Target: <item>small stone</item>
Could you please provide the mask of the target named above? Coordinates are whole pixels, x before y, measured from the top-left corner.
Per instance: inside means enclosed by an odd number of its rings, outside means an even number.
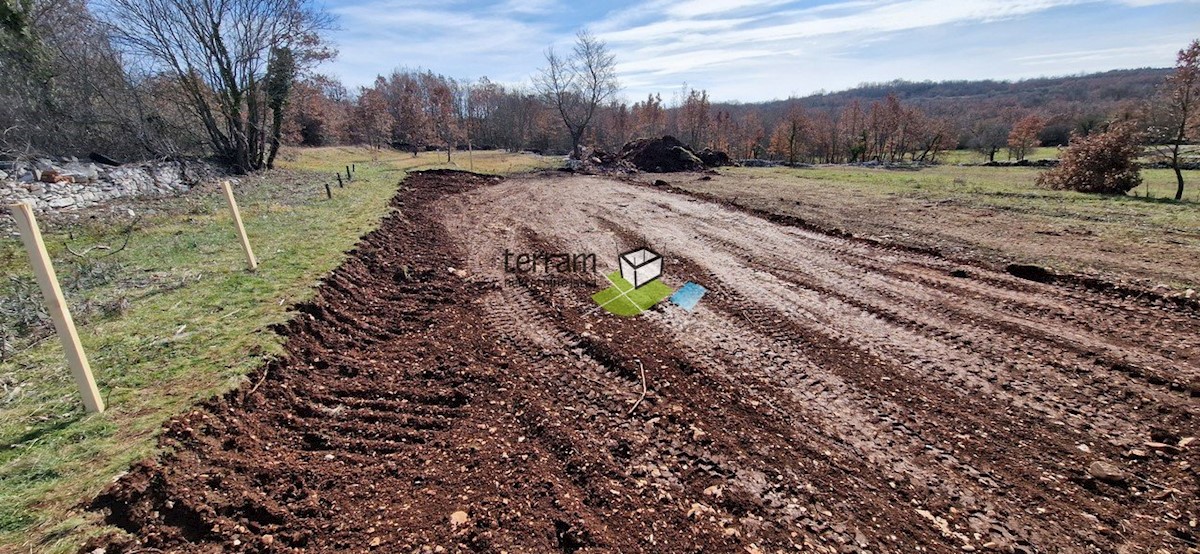
[[[1090,453],[1090,448],[1088,445],[1084,444],[1078,444],[1076,447],[1078,450],[1084,453]]]
[[[327,454],[322,458],[326,461],[331,461],[335,459],[335,456],[332,454]]]
[[[266,545],[270,545],[274,543],[274,539],[273,535],[268,534],[261,537],[261,541]]]
[[[1113,483],[1122,483],[1126,481],[1128,477],[1120,468],[1112,464],[1101,461],[1095,461],[1088,468],[1088,472],[1090,476],[1098,480]]]
[[[372,547],[376,547],[380,545],[382,540],[378,537],[373,537],[369,544]]]
[[[467,523],[468,519],[468,515],[466,511],[459,511],[453,512],[450,516],[450,523],[453,525],[451,526],[456,528]]]
[[[1161,442],[1152,441],[1144,443],[1144,446],[1148,448],[1156,451],[1174,454],[1180,451],[1178,447]]]
[[[693,503],[687,513],[687,517],[697,519],[703,517],[705,514],[715,512],[712,508],[700,503]]]

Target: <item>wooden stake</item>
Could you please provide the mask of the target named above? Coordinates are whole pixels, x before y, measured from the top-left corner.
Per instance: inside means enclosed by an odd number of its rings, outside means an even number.
[[[258,263],[250,245],[231,186],[229,181],[223,181],[222,186],[227,200],[230,207],[239,236],[242,248],[247,257],[248,267],[249,271],[256,271]]]
[[[347,181],[352,181],[351,167],[348,164],[346,167],[346,173]]]
[[[327,196],[328,199],[332,199],[332,195],[331,188],[329,184],[330,183],[325,183],[324,185]]]
[[[86,411],[96,413],[103,412],[105,407],[94,380],[87,357],[82,347],[73,320],[57,279],[56,274],[46,249],[31,206],[28,202],[9,206],[10,211],[16,222],[54,326],[63,346],[74,379],[80,391]]]
[[[356,173],[356,164],[352,163],[351,166],[352,171],[355,173]]]
[[[339,188],[344,188],[343,180],[340,173],[337,173],[336,176],[338,183]]]

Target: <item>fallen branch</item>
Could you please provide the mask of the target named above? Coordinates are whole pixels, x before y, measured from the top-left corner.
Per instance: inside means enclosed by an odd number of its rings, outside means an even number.
[[[644,367],[640,360],[634,360],[638,362],[641,382],[641,392],[640,396],[637,400],[626,413],[627,416],[633,413],[646,397],[647,393],[647,388]]]
[[[1133,474],[1134,477],[1146,484],[1155,488],[1166,491],[1170,489],[1166,486],[1162,485],[1145,478],[1144,478],[1139,475]]]
[[[263,373],[258,381],[252,388],[247,395],[247,397],[252,396],[257,390],[265,381],[267,377],[269,371],[269,367],[264,367]]]
[[[63,244],[66,250],[71,254],[81,258],[86,258],[89,253],[95,250],[109,251],[103,256],[98,257],[103,258],[112,256],[124,250],[128,245],[133,231],[138,222],[140,221],[141,215],[139,214],[128,224],[122,232],[123,236],[123,242],[118,248],[114,249],[107,245],[98,245],[86,249],[81,252],[76,252],[65,240]]]

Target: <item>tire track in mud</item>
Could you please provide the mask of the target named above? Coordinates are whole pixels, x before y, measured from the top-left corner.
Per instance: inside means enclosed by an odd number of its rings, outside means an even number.
[[[1195,313],[1075,287],[1027,282],[996,272],[955,263],[777,224],[691,197],[599,178],[543,174],[504,181],[451,171],[413,175],[397,198],[398,211],[365,240],[288,327],[287,357],[265,368],[261,388],[236,392],[173,423],[164,438],[172,453],[137,467],[95,503],[135,538],[108,538],[109,553],[148,547],[176,551],[286,551],[673,552],[1185,552],[1197,543],[1199,445],[1179,444],[1197,428]],[[634,319],[610,316],[589,300],[615,268],[617,253],[647,245],[665,255],[664,281],[675,287],[690,279],[710,289],[694,313],[664,303]],[[597,254],[596,273],[513,275],[504,268],[504,252],[584,252]],[[1090,478],[1088,465],[1099,460],[1119,468],[1127,477],[1119,483]]]
[[[709,217],[712,227],[675,228],[663,236],[648,236],[646,216],[654,220],[664,205],[689,217],[703,216],[705,208],[646,199],[639,215],[620,208],[631,204],[630,189],[621,189],[626,197],[593,209],[593,218],[632,244],[644,242],[709,262],[725,256],[724,267],[771,276],[766,285],[742,278],[727,283],[715,272],[708,272],[706,286],[718,281],[717,290],[742,291],[735,302],[754,309],[727,310],[731,317],[738,313],[768,339],[760,349],[778,348],[799,334],[831,334],[826,349],[849,348],[877,357],[876,366],[892,367],[890,380],[907,377],[905,387],[882,391],[849,368],[841,371],[845,382],[827,374],[816,381],[816,392],[837,391],[831,395],[802,397],[801,405],[858,406],[873,418],[902,427],[916,455],[933,445],[933,453],[917,463],[901,458],[927,482],[960,482],[961,490],[942,490],[950,498],[963,492],[1008,506],[997,513],[994,505],[972,513],[974,530],[991,529],[994,540],[976,541],[1039,550],[1039,545],[1065,540],[1073,549],[1099,551],[1114,539],[1105,524],[1122,525],[1122,518],[1104,498],[1091,504],[1085,469],[1089,460],[1120,461],[1123,448],[1150,439],[1152,422],[1185,429],[1194,412],[1184,386],[1152,377],[1143,380],[1104,366],[1103,359],[1128,352],[1129,344],[1109,341],[1077,320],[1092,317],[1101,322],[1115,314],[1143,325],[1158,323],[1144,319],[1146,307],[1091,292],[1021,282],[1008,276],[990,272],[963,285],[1009,302],[992,304],[935,281],[934,274],[948,277],[956,265],[824,236],[802,246],[804,267],[793,261],[783,241],[807,240],[809,233],[785,228],[769,242],[754,234],[765,225],[752,226],[749,233],[720,228],[739,219],[731,213]],[[978,429],[996,428],[1002,432],[1067,425],[1071,432],[1025,433],[1004,441],[987,434],[964,443],[965,434],[945,431],[921,422],[920,413],[933,418],[957,418]],[[1178,415],[1161,422],[1162,413],[1133,425],[1126,421],[1138,408],[1125,415],[1103,405],[1136,396]],[[877,399],[921,390],[931,390],[916,403],[880,404]],[[1061,319],[1055,309],[1074,299],[1090,302],[1075,312],[1076,321]],[[1026,467],[1011,462],[1012,453],[1031,450],[1040,463]],[[1025,504],[1044,500],[1050,489],[1070,488],[1038,511]],[[1085,364],[1107,373],[1086,377],[1063,370]],[[839,425],[850,437],[864,427],[861,417]],[[859,447],[872,457],[871,441],[879,432],[860,434]],[[1136,355],[1157,364],[1172,362],[1146,348]],[[1012,501],[993,496],[1000,486],[1019,492]],[[980,464],[959,457],[973,450],[991,459]],[[1105,518],[1102,525],[1088,525],[1091,509]],[[1170,484],[1190,487],[1187,475],[1175,475]],[[779,359],[754,359],[759,366],[778,365]],[[831,409],[825,416],[831,421],[847,417]],[[691,358],[712,359],[713,352],[691,353]],[[1078,452],[1077,445],[1090,443],[1091,456]],[[1172,541],[1159,529],[1150,540]],[[1055,292],[1068,298],[1054,302],[1046,296]],[[921,270],[897,269],[895,264],[910,264]],[[1174,316],[1176,326],[1190,317]],[[623,229],[615,221],[634,222]],[[558,188],[559,199],[570,194]],[[773,301],[759,307],[762,297]],[[1192,365],[1181,372],[1195,374]]]
[[[995,308],[1000,295],[994,294],[990,298],[978,299],[961,293],[969,287],[947,281],[950,270],[942,267],[935,278],[925,266],[916,266],[927,271],[907,271],[886,266],[862,267],[875,274],[855,275],[857,282],[869,285],[864,291],[874,295],[876,302],[870,303],[856,298],[834,286],[822,283],[820,277],[801,267],[767,266],[752,262],[759,269],[770,272],[776,268],[788,274],[777,275],[827,294],[834,294],[841,300],[891,318],[903,319],[902,310],[884,306],[899,305],[908,309],[910,320],[908,324],[923,329],[945,323],[987,330],[993,336],[1024,335],[1057,348],[1071,350],[1091,365],[1095,358],[1116,357],[1125,349],[1135,346],[1132,342],[1123,340],[1121,329],[1106,324],[1108,317],[1094,319],[1102,327],[1101,331],[1054,329],[1036,319],[1054,317],[1061,324],[1064,320],[1055,317],[1063,307],[1060,303],[1055,310],[1032,310],[1017,302],[1006,302]],[[1196,379],[1195,368],[1177,364],[1160,353],[1151,352],[1143,356],[1137,370],[1144,370],[1147,365],[1171,365],[1176,375],[1170,379],[1156,372],[1140,376],[1150,385],[1165,386],[1177,392],[1189,391],[1188,382]],[[847,274],[831,267],[837,279],[847,279]],[[930,309],[943,319],[923,317]],[[714,237],[709,239],[729,245],[729,241]],[[788,260],[772,256],[774,262],[784,263]],[[904,286],[911,283],[921,285],[922,289]],[[947,297],[954,299],[954,305],[946,305]],[[1064,337],[1056,336],[1055,331],[1070,334]],[[907,296],[893,291],[906,289]],[[994,287],[987,292],[1000,292]],[[1126,368],[1126,377],[1133,377]],[[941,329],[945,334],[953,331]]]

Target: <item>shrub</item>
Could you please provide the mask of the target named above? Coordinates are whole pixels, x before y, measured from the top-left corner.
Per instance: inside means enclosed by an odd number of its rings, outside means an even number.
[[[1129,124],[1115,124],[1103,133],[1095,133],[1088,136],[1073,135],[1068,148],[1063,152],[1058,166],[1039,175],[1037,184],[1054,189],[1111,194],[1125,194],[1142,183],[1137,158],[1141,152],[1138,133]]]

